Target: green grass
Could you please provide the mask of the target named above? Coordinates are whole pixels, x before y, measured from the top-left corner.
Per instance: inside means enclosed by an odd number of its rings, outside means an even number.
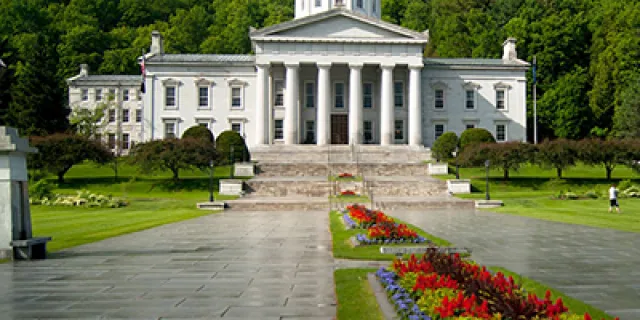
[[[497,272],[501,272],[507,276],[512,276],[517,283],[528,292],[534,293],[539,297],[544,297],[547,290],[551,291],[554,302],[558,297],[562,298],[564,305],[568,308],[571,313],[580,315],[585,313],[589,313],[593,319],[614,319],[614,317],[609,315],[604,312],[577,299],[570,297],[559,291],[543,284],[515,273],[506,269],[499,267],[491,267],[489,268]]]
[[[379,307],[372,289],[369,284],[367,278],[367,274],[375,272],[375,269],[343,269],[334,271],[337,298],[338,302],[337,311],[337,320],[359,320],[365,318],[369,320],[383,320],[384,317]]]
[[[9,259],[0,259],[0,264],[7,263],[13,260]]]
[[[365,231],[354,229],[346,229],[341,219],[342,214],[333,210],[330,214],[330,229],[332,234],[333,248],[333,254],[335,258],[353,259],[362,260],[371,260],[390,261],[394,259],[394,255],[380,253],[380,249],[381,245],[370,245],[366,246],[352,247],[349,238]],[[415,231],[420,235],[432,241],[435,245],[442,246],[451,246],[451,243],[445,240],[426,233],[420,229],[410,224],[407,224],[408,227]],[[394,218],[397,223],[406,223]],[[411,244],[403,244],[400,246],[407,246]]]
[[[115,209],[111,208],[87,208],[69,207],[35,206],[31,207],[33,230],[34,236],[52,236],[52,241],[46,246],[50,252],[101,240],[166,224],[211,214],[211,211],[197,209],[194,201],[187,200],[154,199],[132,201],[130,206]]]
[[[607,191],[612,181],[606,181],[603,168],[579,165],[563,172],[563,179],[556,179],[556,170],[545,170],[535,166],[526,166],[515,172],[510,172],[510,180],[504,181],[500,170],[491,170],[489,178],[489,188],[491,199],[504,200],[504,207],[489,210],[500,213],[511,214],[564,223],[576,224],[634,232],[640,232],[640,199],[620,199],[622,211],[620,215],[608,213],[608,202]],[[471,179],[472,187],[472,194],[466,195],[457,195],[461,198],[478,199],[484,199],[486,189],[485,170],[481,168],[461,168],[460,177],[464,179]],[[580,194],[591,190],[595,191],[601,195],[600,199],[576,200],[556,200],[551,198],[559,193],[570,191]],[[640,184],[640,175],[629,168],[619,167],[613,171],[613,181],[630,179],[635,183]],[[444,179],[450,179],[455,177],[451,174],[446,176],[436,176]]]
[[[344,196],[339,195],[337,196],[330,196],[331,201],[335,202],[348,203],[365,203],[370,202],[370,201],[369,197],[364,195]]]

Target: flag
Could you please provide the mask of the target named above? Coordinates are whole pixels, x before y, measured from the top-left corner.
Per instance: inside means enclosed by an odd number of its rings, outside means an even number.
[[[141,84],[140,91],[143,93],[145,93],[145,58],[143,53],[140,65],[141,67]]]
[[[536,73],[537,65],[536,58],[534,55],[533,60],[533,70],[532,68],[533,74],[533,84],[535,85],[537,80],[536,79]]]

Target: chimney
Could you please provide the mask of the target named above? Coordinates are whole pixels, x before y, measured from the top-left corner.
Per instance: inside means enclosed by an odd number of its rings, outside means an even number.
[[[152,40],[150,49],[150,53],[153,54],[160,54],[160,55],[164,54],[163,41],[163,40],[162,36],[160,32],[156,30],[152,31]]]
[[[82,77],[85,77],[89,75],[89,68],[88,64],[81,64],[80,67],[80,71],[79,75]]]
[[[517,60],[516,43],[516,39],[512,37],[509,37],[503,44],[503,55],[502,59],[505,60]]]

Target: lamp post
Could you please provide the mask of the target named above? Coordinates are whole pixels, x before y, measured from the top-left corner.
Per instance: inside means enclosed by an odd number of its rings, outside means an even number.
[[[230,146],[230,168],[231,166],[230,172],[230,176],[233,180],[234,176],[234,145]]]
[[[213,189],[213,183],[214,167],[214,163],[213,159],[211,159],[209,165],[209,202],[213,202],[215,201]]]
[[[486,172],[486,200],[490,200],[489,189],[489,174],[490,160],[486,160],[485,162]]]
[[[459,177],[459,167],[458,160],[459,148],[456,146],[455,150],[452,152],[455,159],[455,163],[456,169],[455,174],[456,172],[456,178],[458,181]]]

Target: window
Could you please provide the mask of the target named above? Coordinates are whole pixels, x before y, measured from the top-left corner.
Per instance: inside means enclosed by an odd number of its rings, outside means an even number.
[[[473,124],[466,124],[465,127],[467,129],[471,129],[475,128],[475,125]]]
[[[321,7],[321,2],[323,1],[319,0],[315,0],[315,7]]]
[[[136,99],[139,101],[143,100],[142,99],[142,93],[139,89],[136,93]]]
[[[109,109],[108,114],[108,119],[109,123],[114,123],[116,120],[116,110],[114,109]]]
[[[231,92],[231,107],[236,109],[241,108],[242,108],[242,88],[238,87],[232,87]]]
[[[242,123],[238,122],[232,122],[231,125],[231,130],[235,132],[236,132],[242,136]]]
[[[202,86],[198,88],[199,98],[199,103],[198,105],[200,109],[205,109],[209,107],[209,88],[207,87]]]
[[[129,121],[129,109],[122,109],[122,122],[124,123],[128,123]]]
[[[123,89],[123,101],[129,101],[130,99],[130,93],[129,89]]]
[[[436,89],[438,90],[435,90],[435,103],[434,105],[436,109],[443,109],[444,107],[444,90],[440,89]]]
[[[395,120],[395,135],[394,133],[395,140],[403,140],[404,138],[404,125],[403,120]]]
[[[308,108],[313,108],[315,105],[315,83],[313,82],[306,82],[305,85],[305,107]]]
[[[474,109],[475,109],[475,91],[473,90],[466,90],[466,101],[465,105],[467,110]]]
[[[136,122],[137,123],[141,123],[142,121],[142,109],[137,109],[135,114]]]
[[[335,108],[343,108],[345,107],[344,94],[344,83],[338,82],[336,82],[334,86],[335,90],[334,91],[334,98]]]
[[[197,121],[197,125],[200,126],[204,127],[208,129],[209,127],[209,123],[204,121]]]
[[[496,90],[496,109],[500,110],[504,110],[505,108],[505,90],[501,89],[497,89],[499,90]]]
[[[373,108],[373,84],[371,83],[363,83],[363,107],[369,109]]]
[[[281,119],[276,119],[274,125],[274,139],[277,140],[282,140],[283,138],[283,120]]]
[[[436,124],[435,127],[435,135],[434,137],[436,141],[444,132],[444,124]]]
[[[109,133],[108,136],[108,148],[111,149],[115,149],[116,143],[116,138],[115,134],[111,133]]]
[[[164,138],[166,139],[171,138],[175,138],[176,136],[176,123],[174,122],[167,122],[163,125],[165,126],[164,131],[165,133]]]
[[[274,80],[274,106],[283,106],[284,104],[284,81],[282,80]]]
[[[169,108],[173,108],[172,109],[176,107],[176,87],[174,86],[169,86],[165,88],[165,107]]]
[[[404,85],[402,81],[395,81],[394,84],[394,104],[396,108],[402,108],[404,104]]]
[[[504,124],[497,124],[496,127],[496,141],[506,141],[506,125]]]
[[[372,121],[364,121],[363,124],[364,138],[364,142],[365,144],[372,143],[373,141],[373,128]]]
[[[130,135],[127,133],[123,133],[122,136],[122,149],[124,150],[128,150],[130,147]]]
[[[305,143],[315,143],[315,122],[312,120],[307,120],[305,124],[306,131],[305,132]]]
[[[88,89],[82,89],[81,92],[81,97],[82,101],[88,101],[89,97],[88,96]]]
[[[357,0],[356,3],[357,7],[359,8],[363,8],[363,0]]]
[[[99,142],[102,142],[102,135],[98,133],[96,133],[95,136],[95,140]]]
[[[102,101],[103,98],[102,91],[101,89],[96,89],[95,92],[96,97],[96,101]]]

